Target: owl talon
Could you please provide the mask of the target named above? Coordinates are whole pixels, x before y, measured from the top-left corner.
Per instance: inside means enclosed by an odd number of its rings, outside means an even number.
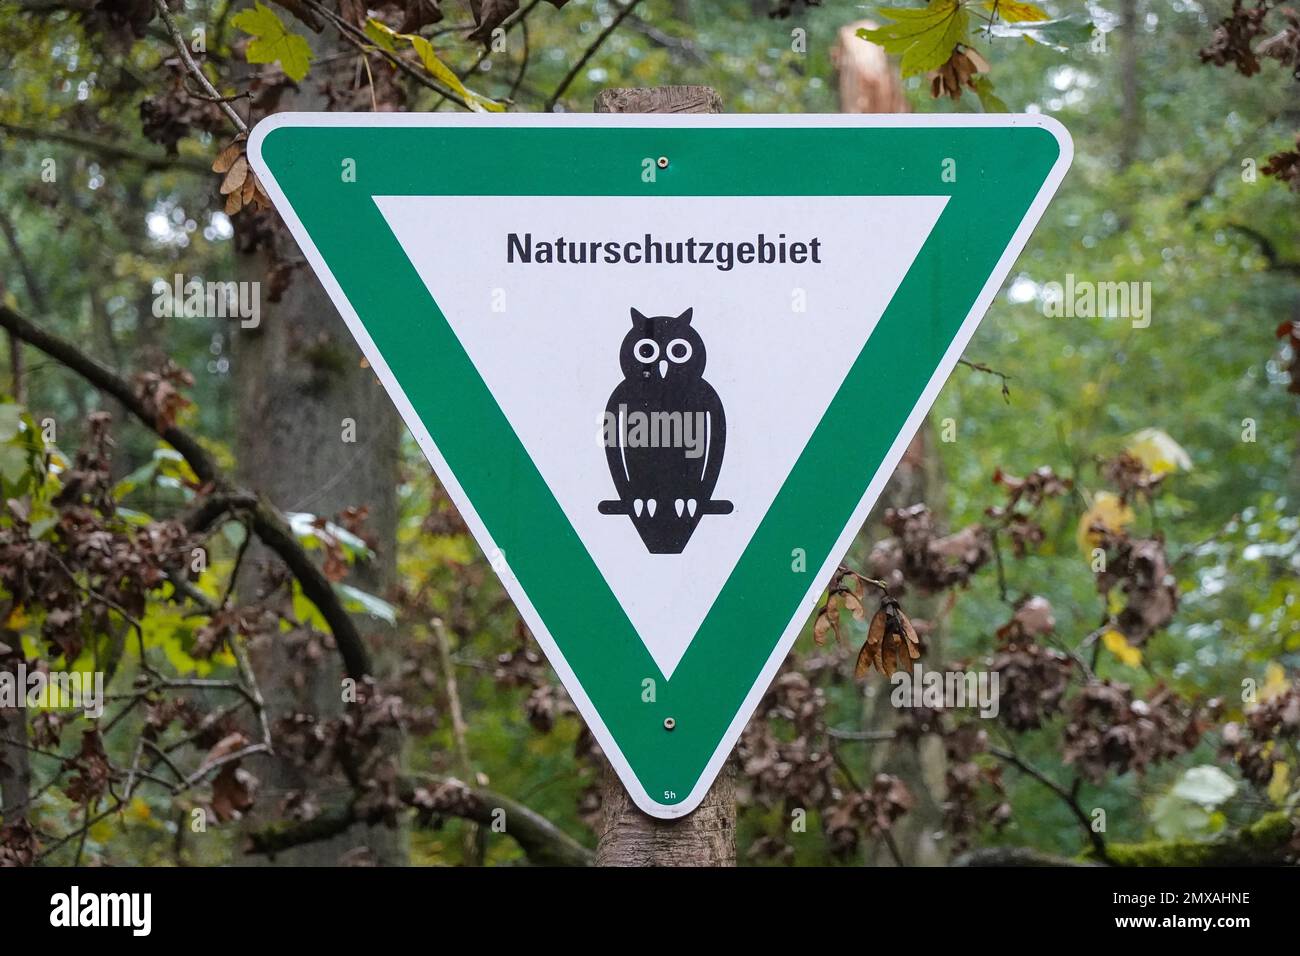
[[[640,517],[644,506],[642,499],[636,498],[633,502],[633,510],[636,517]]]

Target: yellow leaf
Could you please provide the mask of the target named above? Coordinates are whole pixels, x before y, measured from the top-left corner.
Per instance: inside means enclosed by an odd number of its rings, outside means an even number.
[[[1190,455],[1170,436],[1160,429],[1148,428],[1140,431],[1131,438],[1125,451],[1140,461],[1156,477],[1173,472],[1190,470],[1192,466]]]
[[[1272,769],[1272,776],[1266,791],[1268,796],[1276,805],[1284,805],[1290,789],[1290,781],[1289,766],[1283,762],[1274,762]]]
[[[379,47],[390,53],[396,53],[397,49],[392,39],[399,35],[385,24],[374,18],[368,18],[363,32]]]
[[[1090,559],[1092,550],[1100,545],[1100,534],[1092,530],[1095,526],[1101,526],[1113,533],[1122,532],[1134,519],[1133,511],[1115,494],[1108,491],[1100,491],[1093,497],[1091,505],[1081,518],[1078,527],[1077,539],[1081,552]]]
[[[1117,616],[1123,609],[1126,605],[1127,599],[1119,590],[1113,588],[1108,592],[1106,602],[1106,610],[1108,615],[1112,617]]]
[[[374,17],[367,21],[365,32],[368,37],[388,52],[395,52],[393,40],[399,39],[407,41],[416,52],[426,71],[440,83],[461,97],[471,110],[499,112],[505,109],[504,105],[474,92],[465,87],[460,79],[437,55],[431,43],[425,38],[416,34],[400,34]]]
[[[29,618],[25,611],[22,607],[14,607],[4,624],[4,627],[10,630],[17,631],[22,629],[29,623]]]
[[[1049,20],[1050,16],[1036,5],[1016,0],[984,0],[983,4],[984,8],[996,13],[1003,20],[1009,22],[1036,22]]]
[[[1290,688],[1290,682],[1286,679],[1285,669],[1274,661],[1267,664],[1264,684],[1259,690],[1258,696],[1260,701],[1267,701],[1284,693]]]
[[[130,803],[128,811],[130,817],[138,822],[143,822],[149,820],[152,816],[152,811],[148,804],[142,798],[136,797]]]
[[[1138,667],[1142,661],[1142,655],[1141,650],[1130,645],[1125,636],[1116,630],[1110,628],[1102,636],[1103,645],[1117,658],[1123,663],[1131,667]]]

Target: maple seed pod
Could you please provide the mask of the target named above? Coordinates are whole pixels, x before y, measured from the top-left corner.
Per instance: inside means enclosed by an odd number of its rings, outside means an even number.
[[[864,678],[873,666],[888,678],[897,670],[911,667],[912,662],[920,658],[919,640],[913,626],[895,599],[887,595],[883,599],[869,626],[867,639],[859,653],[854,672],[856,678]]]

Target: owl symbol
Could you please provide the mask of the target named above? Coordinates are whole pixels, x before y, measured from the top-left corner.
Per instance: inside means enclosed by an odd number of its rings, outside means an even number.
[[[733,503],[712,498],[724,456],[726,429],[723,406],[713,387],[702,377],[707,356],[703,340],[691,325],[692,308],[679,315],[648,317],[631,309],[632,327],[623,339],[619,357],[624,378],[609,397],[604,417],[603,441],[609,468],[618,497],[598,503],[600,514],[629,516],[649,552],[656,554],[681,554],[704,514],[731,514]]]

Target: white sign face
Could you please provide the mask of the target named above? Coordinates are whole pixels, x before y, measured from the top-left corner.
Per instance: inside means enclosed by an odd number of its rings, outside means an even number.
[[[847,197],[418,197],[377,196],[375,201],[635,628],[666,678],[673,672],[949,199],[945,196]],[[725,410],[725,452],[714,495],[735,504],[730,515],[700,522],[681,554],[651,554],[631,522],[599,513],[595,504],[613,493],[604,447],[604,415],[611,392],[624,379],[618,357],[634,308],[646,316],[675,316],[691,308],[691,325],[708,349],[702,376],[714,387]],[[818,237],[820,262],[722,269],[705,264],[679,267],[667,278],[664,268],[642,263],[549,263],[509,261],[509,234],[539,242],[613,240],[747,240]]]

